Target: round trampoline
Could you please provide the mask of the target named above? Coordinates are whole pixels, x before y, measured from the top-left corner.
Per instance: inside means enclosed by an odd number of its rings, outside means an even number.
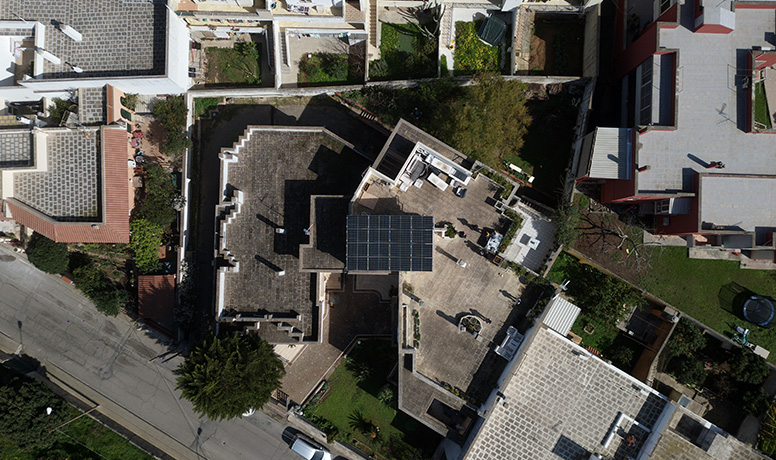
[[[774,317],[774,306],[773,299],[767,297],[754,295],[750,297],[744,302],[743,309],[743,314],[746,320],[761,327],[773,327],[772,321]]]

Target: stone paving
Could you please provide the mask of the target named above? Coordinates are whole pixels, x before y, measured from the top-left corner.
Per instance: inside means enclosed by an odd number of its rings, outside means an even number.
[[[101,188],[101,172],[100,135],[99,128],[94,129],[49,133],[47,141],[48,155],[48,171],[42,172],[19,173],[15,175],[14,186],[14,197],[24,203],[58,220],[69,221],[100,220]]]
[[[30,131],[26,129],[22,131],[10,131],[0,132],[0,167],[16,167],[31,166],[33,162],[32,135]]]
[[[28,21],[39,21],[45,25],[45,49],[61,59],[59,66],[44,60],[43,78],[102,77],[140,75],[160,75],[164,73],[167,10],[164,2],[155,2],[120,0],[76,0],[58,1],[36,0],[5,0],[0,3],[0,18],[14,20],[20,17]],[[53,26],[51,20],[63,22],[82,34],[83,40],[78,43]],[[80,74],[76,74],[66,61],[85,70]]]

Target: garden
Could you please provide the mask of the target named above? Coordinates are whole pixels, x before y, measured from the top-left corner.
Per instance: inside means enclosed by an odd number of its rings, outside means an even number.
[[[473,75],[482,72],[500,72],[501,48],[483,43],[477,36],[477,32],[481,26],[484,20],[481,19],[469,22],[459,21],[455,22],[455,41],[453,70],[455,75]]]
[[[662,362],[666,372],[670,374],[680,383],[696,390],[711,403],[712,410],[703,417],[729,432],[735,433],[747,413],[759,417],[768,409],[770,398],[761,385],[772,371],[765,360],[744,348],[723,349],[721,342],[712,337],[705,335],[703,331],[686,318],[681,318],[666,346]]]
[[[325,86],[333,84],[354,84],[363,83],[363,53],[358,52],[363,46],[359,45],[350,48],[350,53],[334,53],[320,52],[303,55],[300,60],[297,81],[300,86]]]
[[[205,49],[207,60],[206,85],[227,85],[252,86],[261,85],[261,56],[259,45],[254,42],[235,43],[234,48],[227,48],[209,47]]]
[[[746,322],[742,315],[742,299],[755,294],[776,297],[776,277],[773,271],[742,269],[737,261],[690,259],[686,247],[660,246],[645,244],[642,230],[632,214],[619,215],[584,195],[577,194],[572,204],[559,207],[556,221],[560,223],[557,234],[558,241],[591,259],[608,270],[636,285],[725,336],[732,337],[736,325],[751,329],[749,341],[771,351],[776,350],[776,330],[757,327]],[[767,360],[776,364],[776,354],[772,354]]]
[[[437,73],[437,37],[414,23],[396,24],[382,22],[380,50],[381,59],[370,62],[370,70],[369,75],[371,80],[395,80],[436,77]]]
[[[388,340],[371,339],[359,341],[327,381],[304,407],[304,416],[325,432],[330,442],[337,440],[350,444],[371,455],[398,460],[429,457],[438,443],[438,435],[397,409],[397,395],[395,386],[387,379],[397,363],[397,353]]]
[[[71,406],[52,392],[48,387],[22,375],[30,370],[24,363],[12,360],[0,366],[0,450],[4,459],[28,460],[61,459],[98,460],[151,460],[153,457],[140,450],[123,437]],[[47,407],[53,408],[47,416]],[[12,369],[9,365],[20,370]]]
[[[601,356],[612,361],[614,365],[630,373],[643,350],[642,346],[621,332],[617,327],[618,322],[624,319],[634,306],[640,306],[645,303],[639,293],[626,283],[604,273],[589,265],[581,263],[573,256],[564,252],[560,254],[553,265],[547,279],[559,285],[568,281],[566,292],[582,311],[572,327],[572,331],[582,338],[581,346],[594,348]]]
[[[772,128],[771,117],[766,97],[764,81],[761,81],[754,84],[754,114],[755,128],[765,129],[768,130]]]
[[[526,73],[531,74],[561,76],[578,76],[582,74],[582,68],[584,33],[584,18],[572,15],[550,14],[536,14],[534,22],[534,33],[531,39],[531,51],[528,65],[530,70]]]
[[[577,112],[571,102],[574,96],[560,84],[547,90],[541,85],[527,85],[517,81],[506,81],[494,74],[481,74],[474,78],[480,84],[462,87],[449,78],[423,82],[415,88],[401,89],[374,86],[341,94],[346,101],[363,107],[376,115],[387,125],[392,126],[403,118],[469,156],[489,166],[496,171],[506,171],[506,163],[514,163],[536,178],[531,187],[522,187],[520,192],[552,206],[556,204],[565,176],[564,172],[569,160]]]

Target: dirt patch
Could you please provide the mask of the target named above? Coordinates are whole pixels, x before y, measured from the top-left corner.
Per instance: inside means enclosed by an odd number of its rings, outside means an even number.
[[[582,213],[579,228],[579,235],[574,245],[574,249],[594,260],[599,264],[614,273],[632,282],[637,283],[647,274],[650,268],[650,261],[656,248],[643,246],[643,230],[633,225],[629,225],[622,221],[620,216],[599,203],[589,199],[583,199],[581,204],[577,201]]]
[[[537,14],[534,23],[534,34],[531,40],[531,51],[529,61],[529,73],[536,74],[562,76],[570,76],[581,75],[582,71],[584,31],[584,21],[578,18],[554,14]]]

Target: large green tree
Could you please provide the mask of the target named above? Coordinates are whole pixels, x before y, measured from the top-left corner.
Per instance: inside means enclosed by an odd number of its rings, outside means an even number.
[[[268,402],[272,392],[280,386],[280,381],[285,372],[281,360],[275,355],[272,345],[252,334],[238,335],[209,336],[192,349],[184,362],[175,372],[178,376],[177,387],[182,393],[182,397],[190,401],[198,413],[214,420],[237,418],[251,408],[259,408]]]
[[[141,218],[133,220],[130,225],[131,233],[130,245],[134,255],[134,260],[139,272],[143,274],[150,273],[159,269],[160,265],[159,256],[159,248],[162,244],[162,238],[164,231],[160,225]]]
[[[439,129],[436,134],[462,152],[495,168],[501,167],[502,159],[505,154],[518,154],[523,145],[524,137],[532,121],[526,102],[525,94],[526,86],[520,81],[505,81],[501,76],[494,74],[485,74],[474,77],[478,84],[469,87],[462,93],[462,97],[453,101],[437,114]]]
[[[0,437],[4,438],[16,445],[22,450],[43,449],[50,447],[57,440],[57,434],[51,431],[68,420],[70,412],[67,404],[42,384],[31,380],[16,378],[0,388]],[[47,414],[47,407],[52,408],[51,415]]]
[[[175,186],[171,175],[161,166],[157,164],[148,164],[144,166],[145,178],[145,184],[144,193],[136,212],[135,217],[145,219],[164,228],[172,224],[176,220],[177,212],[174,207],[174,200],[179,196]]]
[[[50,273],[58,274],[67,270],[69,261],[69,253],[66,244],[62,243],[57,243],[38,233],[34,233],[28,244],[26,251],[29,261],[40,270]]]
[[[640,303],[642,300],[638,293],[630,286],[621,280],[608,275],[591,266],[583,264],[576,264],[570,269],[571,281],[567,289],[568,294],[573,297],[578,306],[588,314],[597,318],[608,324],[615,324],[618,320],[622,319],[627,312],[629,307]]]
[[[670,356],[675,356],[692,355],[697,351],[706,347],[706,337],[702,330],[685,317],[682,317],[676,326],[667,345],[667,349]]]

